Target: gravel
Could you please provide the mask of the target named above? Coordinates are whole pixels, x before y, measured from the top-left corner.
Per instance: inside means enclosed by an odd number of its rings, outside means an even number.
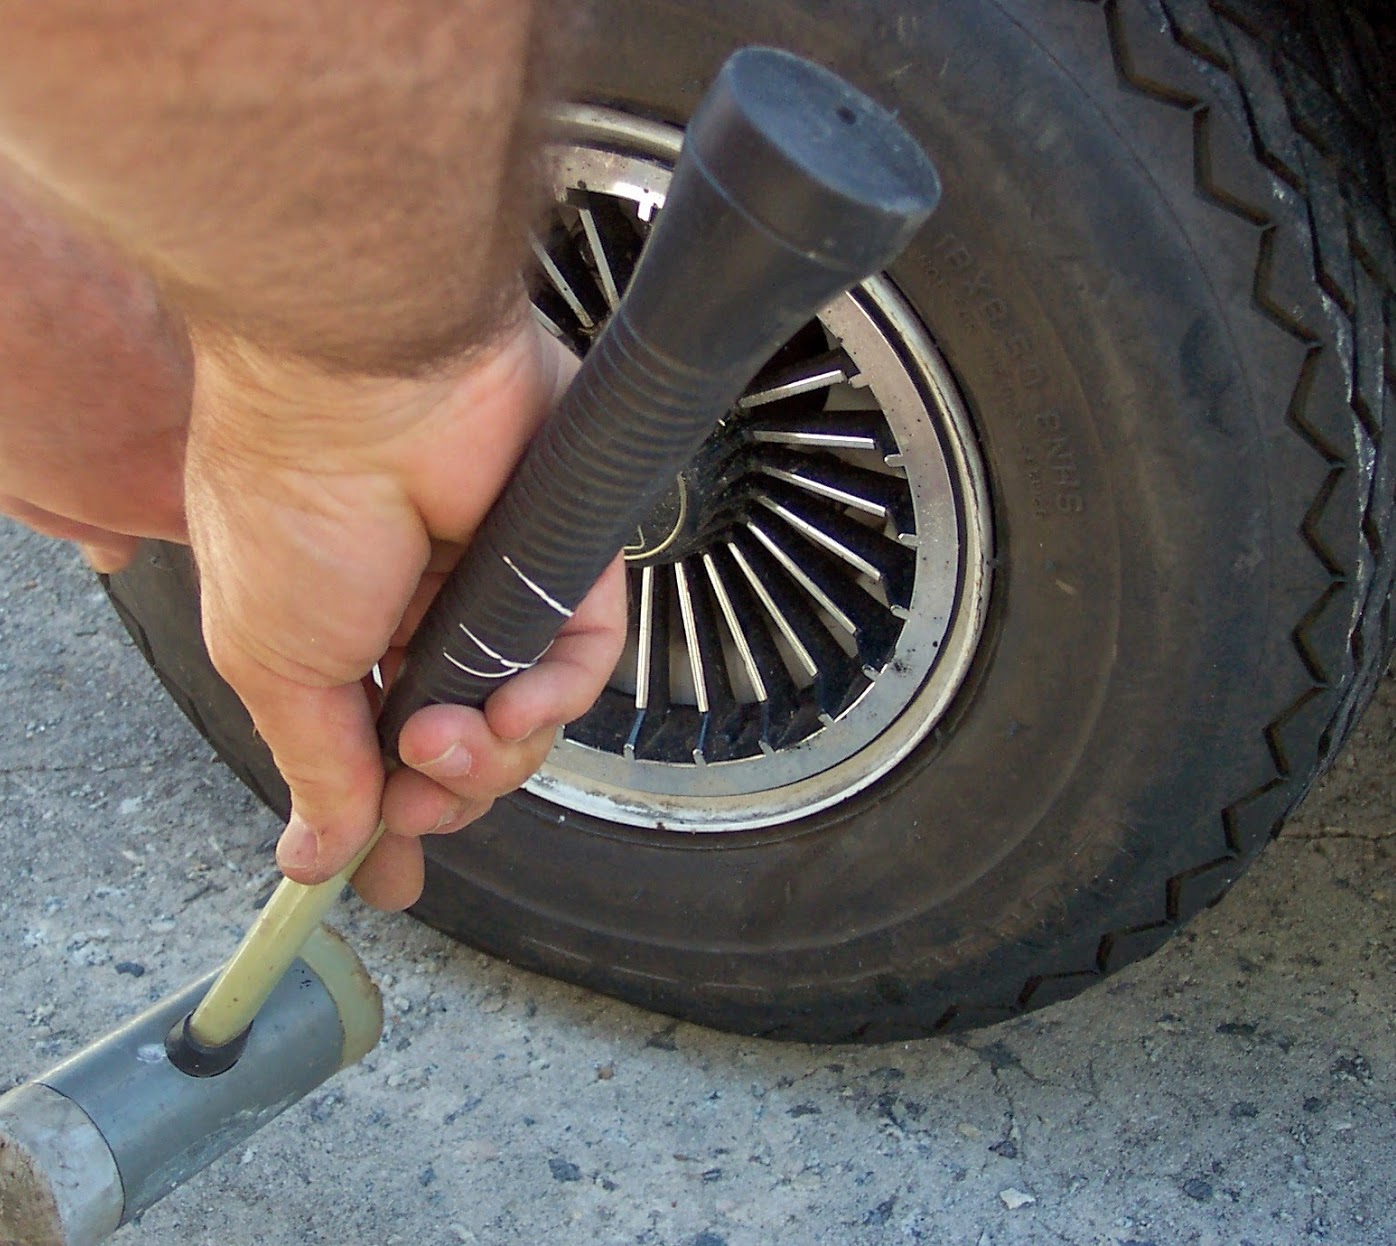
[[[390,1021],[380,1048],[117,1235],[118,1246],[352,1243],[502,1244],[530,1241],[678,1246],[941,1244],[1379,1243],[1396,1240],[1396,877],[1396,681],[1390,677],[1327,781],[1234,892],[1158,954],[1074,1001],[966,1037],[869,1048],[783,1046],[703,1031],[509,968],[404,919],[347,906],[337,920],[383,987]],[[230,949],[272,877],[269,843],[278,828],[175,712],[71,554],[14,527],[0,531],[0,670],[12,710],[0,738],[0,871],[12,888],[0,920],[7,960],[0,1006],[0,1088],[23,1080],[213,965]]]

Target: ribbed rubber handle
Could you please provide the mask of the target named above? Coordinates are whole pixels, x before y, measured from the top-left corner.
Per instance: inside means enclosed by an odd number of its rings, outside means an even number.
[[[665,202],[625,297],[560,403],[524,457],[418,630],[379,721],[380,737],[391,756],[406,718],[424,705],[445,702],[478,706],[507,679],[537,661],[576,606],[769,356],[836,295],[885,266],[924,222],[940,196],[932,163],[892,116],[830,72],[785,52],[753,47],[729,58],[693,117]]]

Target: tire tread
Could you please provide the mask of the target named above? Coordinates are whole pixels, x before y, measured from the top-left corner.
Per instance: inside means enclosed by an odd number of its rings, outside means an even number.
[[[1295,341],[1301,358],[1284,423],[1328,469],[1296,533],[1327,580],[1291,631],[1290,643],[1310,683],[1262,729],[1273,770],[1219,813],[1227,853],[1177,873],[1164,882],[1155,920],[1103,934],[1090,965],[1026,978],[1010,1011],[1018,1013],[1069,997],[1100,978],[1156,951],[1196,914],[1221,899],[1333,759],[1373,693],[1396,644],[1391,599],[1396,567],[1396,437],[1383,437],[1395,390],[1392,204],[1396,176],[1396,147],[1368,119],[1393,100],[1372,87],[1371,67],[1383,65],[1370,26],[1365,57],[1354,40],[1351,13],[1330,5],[1251,0],[1091,0],[1102,12],[1120,86],[1193,116],[1194,189],[1201,201],[1257,227],[1252,309]],[[1196,83],[1208,71],[1226,74],[1245,105],[1250,131],[1246,136]],[[981,1024],[983,1008],[967,1000],[944,1008],[924,1035]],[[1303,198],[1301,212],[1277,213],[1272,176]],[[1340,332],[1327,328],[1319,291],[1328,296],[1346,322]],[[1326,83],[1312,71],[1315,65],[1332,66]]]

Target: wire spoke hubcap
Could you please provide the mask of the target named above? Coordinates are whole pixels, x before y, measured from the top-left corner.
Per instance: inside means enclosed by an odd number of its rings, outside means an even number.
[[[627,546],[630,619],[626,650],[597,706],[569,728],[527,790],[569,809],[625,824],[681,831],[733,831],[768,826],[823,809],[885,774],[929,734],[963,681],[980,637],[990,585],[989,501],[967,414],[925,329],[888,280],[877,277],[830,304],[770,360]],[[585,353],[620,300],[663,199],[681,132],[610,110],[574,107],[560,114],[551,155],[555,208],[534,239],[533,305],[541,324],[580,354]]]

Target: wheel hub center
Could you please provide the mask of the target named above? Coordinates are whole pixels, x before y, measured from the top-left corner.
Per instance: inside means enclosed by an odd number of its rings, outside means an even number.
[[[675,477],[673,485],[638,526],[634,540],[623,548],[625,562],[638,566],[648,566],[671,560],[664,557],[684,532],[689,510],[689,489],[683,473]]]
[[[727,416],[638,527],[634,540],[623,550],[626,563],[636,567],[670,565],[709,546],[716,532],[729,523],[737,507],[734,486],[743,473],[742,441]]]

